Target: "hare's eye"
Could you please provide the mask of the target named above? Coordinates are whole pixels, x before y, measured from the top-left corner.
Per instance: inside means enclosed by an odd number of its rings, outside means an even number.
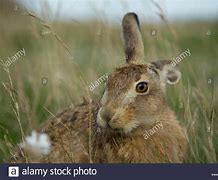
[[[136,91],[139,93],[144,93],[148,91],[148,84],[145,82],[141,82],[137,84],[136,87]]]

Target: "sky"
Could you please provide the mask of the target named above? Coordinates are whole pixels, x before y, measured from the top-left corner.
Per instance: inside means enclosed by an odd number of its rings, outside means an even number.
[[[141,21],[150,22],[159,22],[160,20],[157,14],[160,10],[152,3],[152,0],[17,0],[17,2],[23,5],[28,9],[32,11],[38,15],[42,17],[46,14],[51,20],[72,20],[79,21],[100,20],[113,22],[118,23],[122,18],[125,13],[129,12],[133,12],[137,13],[140,17]],[[166,18],[171,22],[183,21],[204,20],[218,20],[218,0],[154,0],[154,2],[158,3],[162,8]]]

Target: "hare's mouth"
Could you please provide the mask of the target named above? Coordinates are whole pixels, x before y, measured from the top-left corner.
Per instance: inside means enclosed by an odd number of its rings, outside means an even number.
[[[107,131],[111,133],[120,134],[127,134],[131,132],[139,126],[139,125],[138,121],[133,120],[126,124],[122,127],[117,127],[110,123],[110,122],[111,121],[107,122],[103,119],[102,119],[100,115],[98,114],[97,122],[98,126],[99,126]]]
[[[107,122],[103,119],[102,118],[100,114],[101,113],[98,113],[97,120],[97,125],[109,132],[112,133],[117,133],[115,134],[119,133],[123,133],[123,128],[114,128],[109,124],[111,123]]]
[[[123,116],[114,116],[108,117],[102,116],[101,109],[102,111],[101,107],[97,115],[97,124],[102,128],[107,129],[107,131],[112,131],[110,132],[118,133],[127,134],[131,132],[139,126],[139,121],[136,120],[138,119],[128,119],[128,120]]]

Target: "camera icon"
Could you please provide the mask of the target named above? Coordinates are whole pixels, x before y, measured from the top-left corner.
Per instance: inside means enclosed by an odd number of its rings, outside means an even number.
[[[19,167],[17,166],[9,166],[8,169],[8,177],[19,177]]]

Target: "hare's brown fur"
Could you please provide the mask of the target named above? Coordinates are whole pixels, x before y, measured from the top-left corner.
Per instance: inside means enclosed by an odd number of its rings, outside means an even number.
[[[123,25],[125,44],[125,51],[127,58],[127,65],[116,69],[109,77],[106,86],[105,93],[100,101],[93,101],[90,103],[86,102],[76,107],[67,109],[57,116],[50,119],[43,124],[39,131],[48,134],[52,143],[51,151],[48,155],[35,158],[32,154],[24,151],[25,157],[20,149],[15,150],[9,162],[24,162],[27,155],[30,162],[97,162],[95,163],[106,162],[110,163],[119,162],[132,163],[153,162],[183,162],[185,157],[186,147],[186,139],[184,131],[176,119],[175,115],[168,105],[165,99],[165,86],[168,84],[173,84],[177,83],[180,77],[180,73],[171,66],[169,61],[160,61],[144,64],[141,62],[144,57],[143,43],[136,14],[129,13],[124,16]],[[144,132],[152,129],[157,122],[162,122],[163,128],[157,130],[147,139],[144,138]],[[137,89],[139,84],[143,91]]]
[[[151,162],[182,162],[184,159],[184,154],[186,146],[185,138],[182,130],[178,123],[174,121],[175,117],[168,107],[166,111],[160,114],[158,118],[163,120],[163,125],[164,129],[159,131],[150,138],[146,140],[144,139],[143,134],[145,129],[149,129],[153,126],[148,125],[139,129],[131,136],[127,136],[119,134],[112,134],[98,127],[95,122],[93,122],[92,147],[92,161],[97,163],[100,162]],[[39,132],[44,132],[48,134],[52,142],[52,150],[48,156],[43,156],[39,159],[32,159],[28,157],[29,162],[89,162],[89,145],[88,147],[89,138],[88,123],[90,118],[96,119],[97,113],[99,109],[99,102],[94,102],[90,105],[86,102],[72,109],[67,109],[55,118],[51,118],[41,127]],[[16,150],[10,160],[10,162],[25,162],[25,159],[20,151]],[[91,105],[92,111],[88,112]]]

